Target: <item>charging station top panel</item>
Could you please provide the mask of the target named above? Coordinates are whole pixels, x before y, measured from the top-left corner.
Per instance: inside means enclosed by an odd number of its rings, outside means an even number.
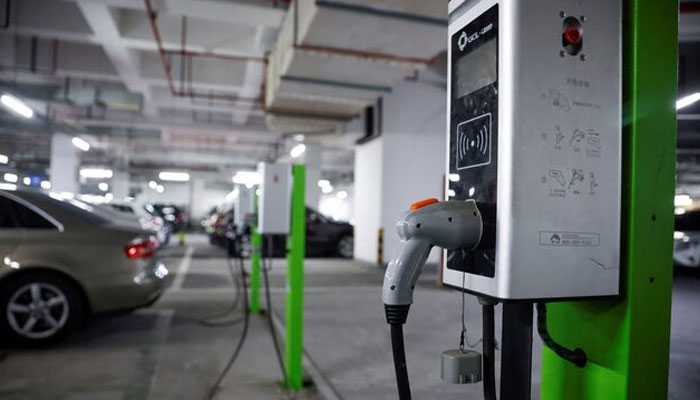
[[[290,225],[291,193],[291,166],[288,164],[280,164],[258,163],[258,170],[262,179],[260,190],[258,209],[258,231],[262,234],[282,234],[286,235],[289,233]]]
[[[485,232],[491,233],[475,251],[461,250],[447,253],[443,269],[443,283],[472,292],[503,299],[550,299],[619,295],[621,203],[621,104],[622,0],[558,0],[453,0],[450,4],[448,65],[449,93],[447,167],[448,181],[446,196],[451,200],[475,199],[484,216]]]

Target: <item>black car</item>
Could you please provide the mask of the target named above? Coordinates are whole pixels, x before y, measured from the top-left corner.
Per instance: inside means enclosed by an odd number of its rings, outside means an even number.
[[[352,258],[354,245],[353,226],[348,223],[332,221],[318,212],[307,207],[306,230],[306,257],[323,257],[336,256],[344,258]],[[271,245],[273,257],[285,257],[286,251],[287,235],[264,235],[263,240],[263,255],[268,256]],[[244,226],[241,234],[237,236],[239,243],[234,253],[238,251],[247,257],[250,253],[250,227],[256,223],[257,218],[256,214],[248,214],[245,218]]]
[[[170,227],[172,232],[177,232],[186,228],[186,217],[184,212],[179,207],[169,204],[146,204],[144,208],[150,214],[162,218],[166,224]]]

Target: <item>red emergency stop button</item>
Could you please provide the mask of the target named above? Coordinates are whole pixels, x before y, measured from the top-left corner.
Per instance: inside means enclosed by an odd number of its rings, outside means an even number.
[[[562,45],[565,49],[561,53],[563,58],[567,52],[569,55],[576,56],[581,52],[583,47],[583,28],[580,20],[574,17],[568,17],[564,18],[562,32]]]
[[[567,44],[573,45],[577,45],[580,43],[581,39],[581,34],[580,30],[576,27],[567,27],[564,33],[564,37]]]

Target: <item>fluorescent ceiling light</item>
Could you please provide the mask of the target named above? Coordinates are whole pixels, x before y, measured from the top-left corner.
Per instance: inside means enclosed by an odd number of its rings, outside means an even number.
[[[677,110],[687,107],[699,101],[700,101],[700,92],[699,92],[687,96],[682,98],[677,101],[676,106]]]
[[[4,176],[4,180],[11,183],[15,183],[18,182],[18,175],[17,175],[13,173],[5,173]]]
[[[26,105],[23,101],[11,95],[7,94],[3,94],[0,98],[0,102],[8,109],[17,114],[25,118],[31,118],[34,114],[33,110]]]
[[[16,191],[17,187],[15,184],[7,183],[0,183],[0,190]]]
[[[109,185],[105,182],[100,182],[98,185],[98,189],[101,191],[106,192],[109,190]]]
[[[330,186],[331,185],[329,181],[327,180],[319,180],[317,184],[319,188],[322,188],[326,186]]]
[[[190,180],[190,174],[186,172],[167,171],[159,172],[159,179],[163,181],[186,182]]]
[[[322,188],[322,193],[327,194],[331,193],[333,190],[332,186],[328,185],[323,187]]]
[[[157,188],[158,184],[156,181],[151,180],[148,184],[149,188],[155,190]]]
[[[459,182],[460,180],[460,175],[458,174],[449,174],[449,180],[452,182]]]
[[[262,177],[259,172],[255,171],[238,171],[233,177],[233,183],[245,185],[249,187],[262,183]]]
[[[338,198],[343,199],[344,199],[348,197],[348,195],[347,191],[339,191],[336,195]]]
[[[7,155],[1,154],[0,155],[0,164],[7,164],[9,161],[9,157]]]
[[[305,137],[303,134],[297,134],[293,136],[294,140],[299,142],[304,141]]]
[[[27,186],[31,185],[31,178],[29,177],[24,177],[23,180],[23,184]]]
[[[693,204],[693,202],[692,198],[688,195],[676,195],[674,199],[674,203],[676,207],[680,207],[689,206]]]
[[[297,145],[291,149],[290,154],[292,158],[296,158],[300,156],[305,152],[306,148],[307,147],[303,144],[299,144]]]
[[[87,152],[90,148],[90,144],[86,141],[83,139],[79,137],[73,137],[72,139],[72,143],[74,146],[82,151]]]
[[[157,193],[164,193],[164,186],[160,184],[158,185],[157,185],[156,189]]]
[[[42,189],[50,189],[52,185],[50,181],[41,181],[40,185]]]
[[[86,178],[104,179],[108,179],[113,177],[113,171],[109,169],[93,168],[84,168],[79,171],[81,177]]]

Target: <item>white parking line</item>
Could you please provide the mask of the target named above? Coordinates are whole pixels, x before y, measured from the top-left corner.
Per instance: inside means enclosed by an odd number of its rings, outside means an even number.
[[[186,250],[185,254],[178,267],[176,275],[170,288],[178,291],[181,290],[183,285],[185,276],[191,264],[192,256],[194,252],[194,247],[189,246]]]

